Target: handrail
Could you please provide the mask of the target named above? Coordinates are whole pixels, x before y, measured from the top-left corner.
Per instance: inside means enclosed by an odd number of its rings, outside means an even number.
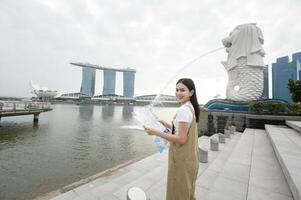
[[[34,110],[47,109],[51,109],[51,105],[50,102],[43,102],[19,101],[0,101],[0,111],[8,111],[25,110]]]

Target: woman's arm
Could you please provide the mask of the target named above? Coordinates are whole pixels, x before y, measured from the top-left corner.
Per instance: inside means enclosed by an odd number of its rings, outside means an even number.
[[[170,129],[171,130],[172,129],[172,125],[163,120],[159,120],[160,123],[165,127]]]
[[[178,135],[167,134],[155,129],[145,126],[144,127],[145,131],[150,135],[156,135],[168,140],[168,141],[173,142],[180,144],[185,144],[187,140],[187,136],[189,128],[189,124],[186,122],[179,122],[179,126]]]

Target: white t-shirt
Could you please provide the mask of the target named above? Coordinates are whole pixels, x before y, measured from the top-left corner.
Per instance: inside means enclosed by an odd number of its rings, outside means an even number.
[[[190,101],[187,101],[185,104],[181,105],[177,112],[173,121],[174,127],[175,125],[175,132],[173,132],[177,135],[178,134],[178,130],[179,122],[187,122],[189,125],[190,126],[192,122],[194,114],[194,109]],[[193,114],[192,112],[193,110]]]

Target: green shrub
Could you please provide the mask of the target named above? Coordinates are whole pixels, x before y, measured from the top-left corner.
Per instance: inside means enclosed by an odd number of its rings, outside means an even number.
[[[257,112],[255,113],[261,114],[263,111],[263,104],[265,103],[261,102],[257,102],[253,103],[250,103],[249,106],[249,110],[252,111]]]
[[[300,115],[301,113],[301,104],[289,104],[288,106],[288,110],[289,114]]]
[[[266,103],[267,105],[266,104],[268,112],[274,114],[284,113],[286,112],[288,108],[287,109],[288,104],[286,103]]]
[[[292,100],[296,103],[300,103],[301,101],[301,80],[296,80],[296,81],[290,78],[288,81],[288,88],[291,94],[291,96]]]
[[[249,104],[249,110],[254,112],[258,114],[283,114],[292,113],[292,114],[294,113],[290,111],[291,108],[296,110],[297,108],[293,107],[295,106],[290,107],[290,105],[286,103],[270,102],[254,102]],[[294,112],[296,113],[295,110]],[[299,110],[299,107],[298,108]]]

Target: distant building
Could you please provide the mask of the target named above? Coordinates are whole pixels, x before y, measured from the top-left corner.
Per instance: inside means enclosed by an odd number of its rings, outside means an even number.
[[[123,96],[126,97],[132,97],[134,96],[135,76],[135,72],[131,71],[126,71],[124,72],[123,73]]]
[[[301,72],[300,73],[301,52],[292,55],[292,61],[290,62],[288,56],[277,58],[277,59],[276,63],[272,63],[272,82],[273,84],[272,88],[273,92],[273,98],[286,100],[287,101],[291,103],[292,102],[291,95],[288,88],[287,83],[288,85],[288,79],[291,78],[294,80],[299,80]]]
[[[85,94],[81,93],[65,93],[55,99],[72,99],[87,98],[91,98],[91,97]]]
[[[47,88],[43,87],[41,87],[37,84],[36,84],[31,81],[30,80],[30,85],[32,89],[31,92],[31,93],[36,95],[38,99],[44,100],[48,100],[53,98],[58,95],[58,91],[56,90],[51,90]]]
[[[115,94],[116,76],[116,71],[110,70],[103,70],[103,76],[104,80],[103,85],[103,95],[113,95]]]
[[[263,90],[262,98],[264,99],[268,99],[269,97],[269,68],[267,64],[264,68],[264,82],[263,87],[264,85]]]
[[[154,100],[157,96],[156,94],[151,94],[153,95],[147,95],[137,96],[136,95],[135,100],[145,101],[148,101],[149,102]],[[176,97],[171,95],[167,95],[161,94],[160,96],[160,100],[164,102],[175,102],[177,101]]]
[[[104,67],[87,63],[69,63],[76,66],[82,67],[82,83],[80,92],[89,96],[92,97],[95,95],[95,71],[98,70],[103,70],[103,94],[101,94],[105,96],[108,95],[116,95],[115,93],[116,81],[116,72],[122,72],[123,74],[123,96],[126,98],[133,98],[134,94],[135,87],[135,76],[136,70],[130,68],[120,69]]]
[[[299,53],[295,53],[292,55],[292,59],[297,61],[298,69],[299,67],[299,72],[297,74],[297,80],[301,80],[301,52],[297,52]]]
[[[96,69],[94,68],[87,67],[83,67],[82,70],[82,82],[81,86],[80,93],[84,94],[88,96],[93,97],[95,93],[95,75]]]

